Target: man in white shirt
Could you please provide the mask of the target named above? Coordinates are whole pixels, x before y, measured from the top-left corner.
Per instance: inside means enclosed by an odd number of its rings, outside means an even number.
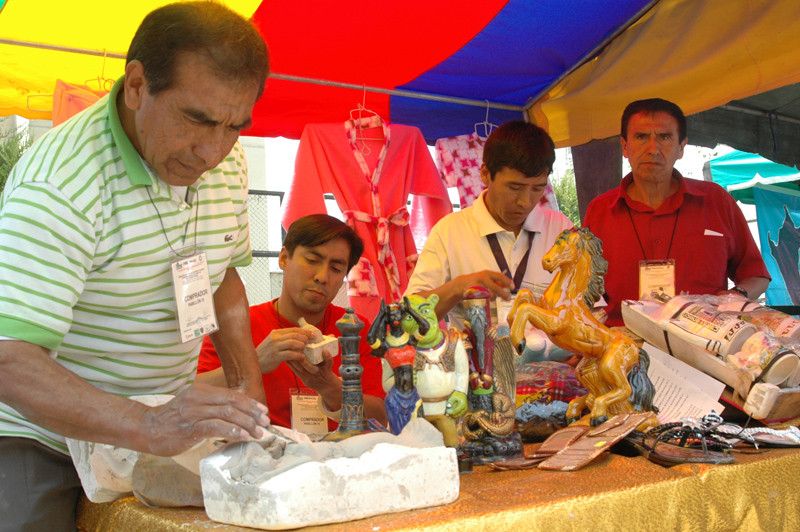
[[[481,177],[487,188],[471,206],[446,216],[435,225],[427,240],[406,290],[406,294],[439,295],[436,315],[442,317],[452,311],[456,326],[461,327],[463,315],[458,306],[470,286],[483,286],[510,305],[513,293],[523,287],[539,292],[551,282],[553,275],[542,268],[541,260],[561,232],[574,226],[565,215],[537,204],[544,193],[555,158],[555,146],[548,134],[540,127],[520,120],[506,123],[491,133],[484,148]],[[496,305],[492,305],[493,315],[497,316]]]

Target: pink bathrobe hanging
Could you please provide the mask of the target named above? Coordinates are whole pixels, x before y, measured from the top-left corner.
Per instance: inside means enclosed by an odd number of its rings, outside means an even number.
[[[323,194],[329,193],[333,195],[348,224],[354,227],[366,244],[360,263],[348,274],[348,293],[350,305],[359,313],[371,319],[377,315],[381,297],[390,302],[400,299],[417,259],[418,251],[435,223],[452,210],[447,191],[419,129],[411,126],[389,125],[376,115],[358,120],[326,124],[308,124],[302,133],[295,164],[295,174],[285,201],[282,224],[285,229],[297,218],[309,214],[326,212]],[[409,195],[413,195],[411,209],[406,208]],[[361,134],[374,140],[360,141]]]

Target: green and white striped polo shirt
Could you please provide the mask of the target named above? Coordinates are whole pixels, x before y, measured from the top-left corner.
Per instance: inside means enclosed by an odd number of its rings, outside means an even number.
[[[173,251],[195,244],[202,245],[207,255],[213,291],[218,288],[228,267],[245,266],[252,260],[247,211],[248,183],[244,154],[239,142],[219,166],[203,175],[188,189],[187,201],[146,167],[122,129],[115,103],[121,79],[106,98],[48,133],[26,152],[10,175],[0,202],[0,336],[15,338],[55,351],[57,362],[99,388],[117,395],[174,394],[194,379],[201,340],[180,344],[170,266]],[[0,435],[31,437],[66,453],[63,437],[32,424],[13,409],[0,402]]]

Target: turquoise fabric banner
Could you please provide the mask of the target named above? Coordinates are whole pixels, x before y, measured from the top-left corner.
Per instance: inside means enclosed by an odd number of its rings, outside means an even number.
[[[704,175],[708,169],[712,180],[725,188],[736,200],[746,204],[754,204],[753,187],[757,184],[774,185],[796,191],[800,190],[800,170],[795,168],[776,163],[759,155],[737,150],[710,160],[704,166]]]
[[[768,305],[800,305],[800,192],[790,191],[779,187],[759,184],[752,188],[756,209],[762,255],[772,278],[766,296]]]

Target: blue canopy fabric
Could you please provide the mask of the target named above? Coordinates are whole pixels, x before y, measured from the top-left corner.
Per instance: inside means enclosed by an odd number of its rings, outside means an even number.
[[[614,2],[612,10],[607,2],[587,1],[565,2],[561,0],[510,0],[484,28],[459,50],[439,64],[397,88],[427,93],[440,93],[495,103],[524,106],[545,90],[615,32],[627,26],[649,2],[641,0],[625,0]],[[482,110],[438,102],[392,96],[390,104],[392,119],[401,123],[415,123],[420,125],[428,140],[462,134],[473,129],[475,123],[483,120]],[[489,115],[490,121],[497,124],[522,117],[518,112],[491,109]]]

